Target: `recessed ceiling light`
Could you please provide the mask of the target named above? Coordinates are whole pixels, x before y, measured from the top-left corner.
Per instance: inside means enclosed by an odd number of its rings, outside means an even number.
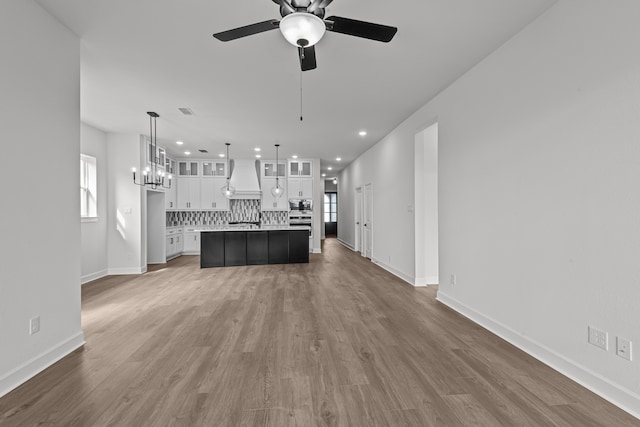
[[[259,152],[262,150],[259,148],[254,148],[254,151]]]
[[[322,177],[326,177],[326,173],[324,173],[323,172]]]
[[[363,137],[367,135],[367,132],[365,131],[361,131],[360,130],[359,135]]]
[[[225,156],[225,154],[221,153],[219,155],[220,158],[224,158]]]
[[[342,160],[339,156],[338,158],[337,156],[336,161],[340,162]]]
[[[296,155],[292,155],[293,160],[294,159],[297,159],[299,157]]]
[[[185,143],[182,141],[176,141],[176,144],[178,145],[182,145]]]
[[[334,168],[331,167],[326,168],[330,171]]]
[[[262,157],[259,153],[258,155],[257,153],[256,158],[261,158]]]
[[[192,153],[189,151],[185,151],[184,153],[185,155],[189,155]]]

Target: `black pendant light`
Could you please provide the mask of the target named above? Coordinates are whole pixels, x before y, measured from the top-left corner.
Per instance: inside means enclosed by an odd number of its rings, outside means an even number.
[[[279,167],[279,144],[275,144],[276,150],[276,165],[275,169],[276,179],[276,185],[271,189],[271,193],[274,197],[278,198],[282,196],[284,192],[284,188],[280,185],[279,180],[279,175],[278,171]]]
[[[231,199],[237,190],[230,184],[231,172],[229,162],[229,149],[230,143],[225,143],[226,147],[226,152],[227,166],[226,164],[227,172],[227,176],[226,183],[221,189],[222,193],[227,199]]]
[[[136,181],[136,167],[132,168],[134,184],[142,186],[149,186],[153,189],[159,188],[163,188],[167,189],[171,188],[172,175],[166,175],[164,170],[159,170],[157,155],[157,128],[156,119],[160,116],[154,112],[147,112],[150,118],[150,158],[151,166],[147,166],[142,173],[143,178],[142,182]],[[165,185],[165,176],[167,179],[169,185]]]

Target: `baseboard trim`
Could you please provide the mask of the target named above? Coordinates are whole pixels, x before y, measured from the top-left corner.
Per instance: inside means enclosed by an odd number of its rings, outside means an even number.
[[[350,250],[355,252],[355,247],[348,243],[344,241],[339,238],[338,237],[338,242]]]
[[[416,284],[414,278],[404,274],[398,270],[383,262],[375,258],[372,258],[371,261],[382,268],[415,287],[422,287],[427,285],[422,285]]]
[[[118,268],[109,268],[108,271],[108,275],[137,275],[145,273],[147,271],[147,267],[145,266],[144,267],[140,267]]]
[[[108,275],[108,271],[109,270],[106,269],[96,272],[85,275],[81,277],[81,285],[83,285],[92,281],[99,279]]]
[[[555,370],[586,388],[635,417],[640,419],[640,396],[632,391],[616,384],[583,366],[561,355],[541,344],[529,338],[525,337],[508,327],[482,314],[438,290],[436,300],[471,320]]]
[[[439,283],[439,278],[436,276],[427,276],[429,277],[417,278],[415,280],[415,286],[418,287],[423,287],[427,286],[438,285]]]
[[[0,379],[0,397],[4,396],[38,374],[85,344],[83,332],[80,332],[61,343],[28,361],[7,374]]]

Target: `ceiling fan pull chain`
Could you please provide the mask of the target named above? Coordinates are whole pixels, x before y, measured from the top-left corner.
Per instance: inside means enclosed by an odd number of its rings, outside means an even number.
[[[303,75],[302,71],[300,71],[300,120],[302,123],[303,119],[303,83],[302,81]]]

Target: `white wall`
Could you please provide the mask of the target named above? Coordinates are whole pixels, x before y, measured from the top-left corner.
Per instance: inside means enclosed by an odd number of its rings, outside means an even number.
[[[107,275],[108,268],[107,258],[107,202],[108,198],[107,187],[107,134],[87,124],[82,123],[80,132],[81,152],[96,158],[97,176],[97,193],[98,197],[97,204],[97,220],[81,223],[81,282],[85,283]]]
[[[613,336],[620,335],[640,344],[640,292],[638,264],[640,257],[640,121],[638,117],[640,90],[640,28],[640,3],[635,1],[563,0],[421,109],[345,170],[340,178],[341,194],[352,194],[354,187],[369,180],[374,182],[374,256],[392,254],[391,267],[406,275],[412,271],[413,226],[403,209],[413,197],[413,159],[408,148],[413,146],[415,132],[436,121],[439,125],[439,165],[440,277],[457,274],[457,286],[442,280],[437,298],[640,417],[640,356],[629,362],[615,356]],[[587,343],[587,324],[609,332],[610,349],[606,352]],[[351,221],[353,207],[342,202],[340,238],[353,241]],[[396,192],[388,183],[400,180],[403,188]]]
[[[84,341],[80,321],[80,232],[79,169],[80,143],[80,83],[79,41],[72,33],[31,0],[3,0],[0,4],[0,56],[2,60],[0,71],[0,116],[2,120],[2,166],[0,170],[0,181],[4,184],[0,228],[3,243],[0,248],[0,397],[65,355],[82,345]],[[40,316],[41,329],[39,333],[29,336],[29,318]]]
[[[107,235],[108,243],[108,272],[113,275],[120,274],[139,274],[146,271],[146,227],[142,227],[146,222],[146,189],[133,184],[131,168],[136,167],[139,173],[142,164],[143,154],[144,138],[136,134],[116,134],[108,133],[107,138],[108,166],[108,231]]]
[[[439,265],[438,250],[438,125],[436,123],[415,135],[414,163],[415,177],[414,184],[415,188],[414,203],[415,229],[415,274],[414,278],[416,286],[435,285],[439,283],[438,269]]]

